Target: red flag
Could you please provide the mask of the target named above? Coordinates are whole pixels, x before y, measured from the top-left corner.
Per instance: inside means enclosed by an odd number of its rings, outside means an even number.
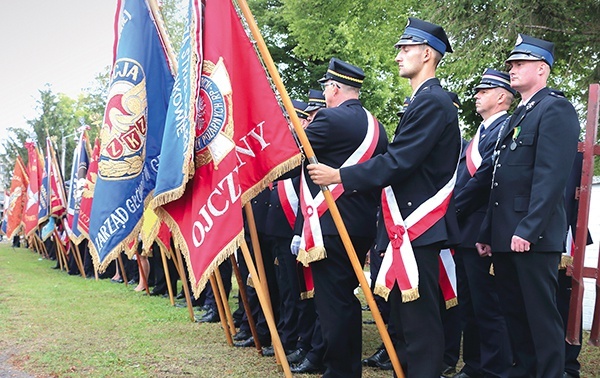
[[[50,214],[59,217],[63,216],[66,211],[66,197],[63,176],[59,166],[57,156],[51,142],[47,144],[50,151],[49,155],[50,157],[50,172],[48,173],[50,181],[51,190],[50,203]]]
[[[38,223],[39,199],[39,181],[38,152],[34,142],[27,142],[26,147],[28,151],[28,170],[29,184],[27,188],[27,200],[23,214],[24,232],[27,237],[31,235],[36,230]]]
[[[9,203],[5,210],[7,214],[7,228],[6,233],[9,239],[12,239],[17,233],[19,231],[22,224],[22,217],[26,200],[26,193],[29,182],[24,163],[19,155],[16,160],[11,182]]]
[[[167,220],[177,243],[187,260],[194,294],[198,296],[215,268],[232,253],[236,250],[243,236],[242,206],[280,175],[300,163],[300,155],[280,106],[271,87],[254,48],[245,31],[231,1],[207,1],[204,7],[203,22],[189,22],[188,25],[205,25],[202,33],[192,33],[203,37],[203,58],[196,121],[195,158],[196,170],[182,197],[163,206],[168,213]],[[167,160],[161,160],[160,166],[173,168]],[[196,67],[180,67],[180,72]],[[189,14],[201,14],[199,8]],[[164,140],[166,146],[170,141]]]
[[[87,173],[80,205],[79,217],[77,226],[84,237],[89,239],[89,226],[91,210],[98,169],[98,160],[100,148],[100,139],[96,138]]]

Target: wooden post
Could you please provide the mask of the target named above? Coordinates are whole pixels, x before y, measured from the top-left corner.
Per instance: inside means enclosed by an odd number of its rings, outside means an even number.
[[[78,245],[73,242],[72,243],[75,249],[74,253],[74,257],[81,275],[84,279],[86,277],[84,268],[83,263],[81,259],[80,251],[79,250]]]
[[[246,286],[242,279],[241,274],[234,255],[231,253],[230,258],[235,276],[238,283],[239,293],[246,315],[251,333],[255,341],[255,346],[258,351],[262,352],[261,348],[258,341],[258,336],[255,323],[249,303],[246,290]]]
[[[123,280],[126,287],[128,286],[128,281],[124,266],[124,264],[120,252],[117,258],[120,270],[120,275]]]
[[[591,84],[589,90],[587,122],[584,142],[580,146],[583,152],[583,157],[578,214],[575,241],[575,247],[572,270],[568,268],[567,273],[572,275],[572,288],[569,307],[569,314],[567,326],[566,341],[573,345],[580,345],[579,335],[581,328],[582,309],[584,285],[583,279],[584,275],[584,263],[591,198],[591,190],[594,162],[594,155],[600,154],[596,149],[598,122],[600,103],[600,84]],[[598,341],[598,327],[596,327],[596,333],[592,332],[590,339],[596,345],[600,345]],[[600,311],[599,306],[596,304],[595,311]],[[599,315],[595,312],[594,318],[598,319]]]
[[[324,197],[349,258],[364,294],[387,352],[393,365],[394,371],[399,378],[404,378],[404,374],[392,342],[375,301],[351,241],[336,204],[331,193],[326,187],[321,187]],[[265,65],[281,97],[284,106],[291,121],[298,138],[302,145],[305,155],[310,163],[318,163],[311,145],[304,130],[301,126],[297,115],[265,43],[255,22],[252,14],[245,0],[237,0],[241,10],[256,42],[259,51]]]

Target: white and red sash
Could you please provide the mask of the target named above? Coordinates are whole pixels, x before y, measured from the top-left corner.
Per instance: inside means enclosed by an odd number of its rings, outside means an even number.
[[[298,255],[297,260],[307,267],[309,263],[326,258],[326,252],[324,246],[322,233],[319,219],[328,209],[322,191],[318,192],[315,197],[312,197],[303,171],[301,176],[300,193],[300,200],[301,210],[304,217],[304,222],[302,230],[300,249]],[[367,110],[363,108],[367,116],[368,125],[366,134],[364,139],[359,146],[341,166],[340,168],[349,166],[364,162],[372,157],[377,145],[379,138],[379,129],[375,117]],[[342,184],[333,184],[328,187],[335,201],[343,194],[344,189]]]
[[[467,169],[472,178],[475,173],[480,166],[482,162],[482,157],[479,151],[479,147],[480,135],[481,128],[479,128],[476,133],[472,140],[467,147],[465,156]]]
[[[277,189],[279,199],[282,209],[287,220],[291,228],[293,229],[296,221],[298,208],[299,204],[299,199],[294,188],[293,184],[292,179],[286,179],[278,182]]]
[[[385,225],[390,241],[387,247],[376,281],[375,293],[387,299],[389,293],[397,281],[401,291],[403,302],[415,300],[419,297],[418,288],[418,269],[411,242],[428,230],[446,214],[452,195],[456,179],[456,171],[445,186],[438,191],[435,195],[424,202],[405,219],[403,219],[393,191],[390,185],[382,190],[382,205],[381,209]]]
[[[439,283],[445,303],[446,310],[458,304],[457,293],[457,286],[456,267],[453,256],[455,251],[451,249],[441,249],[439,256]]]
[[[277,191],[280,203],[285,216],[291,228],[293,229],[296,221],[299,204],[299,198],[294,187],[292,179],[286,179],[278,182]],[[298,281],[300,289],[300,299],[309,299],[314,297],[314,284],[310,267],[303,266],[302,264],[298,263],[296,268]]]

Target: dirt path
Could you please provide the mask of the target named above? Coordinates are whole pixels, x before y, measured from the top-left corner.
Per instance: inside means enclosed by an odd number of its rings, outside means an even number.
[[[13,355],[7,351],[2,351],[0,354],[0,378],[33,378],[35,377],[24,372],[18,370],[13,367],[7,360]]]

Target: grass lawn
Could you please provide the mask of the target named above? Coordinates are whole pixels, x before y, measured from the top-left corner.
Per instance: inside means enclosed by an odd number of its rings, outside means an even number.
[[[0,355],[10,355],[8,362],[18,369],[37,377],[279,377],[284,374],[278,370],[274,357],[261,357],[254,348],[236,348],[228,346],[220,324],[198,324],[190,321],[187,309],[170,306],[169,300],[161,297],[152,297],[133,291],[133,287],[104,280],[97,281],[69,275],[62,271],[50,269],[56,262],[43,259],[28,249],[12,249],[7,242],[1,242],[0,250]],[[582,377],[600,376],[600,349],[585,345],[581,360],[583,367]],[[364,325],[363,330],[363,355],[369,356],[381,342],[375,325]],[[391,377],[392,373],[364,367],[363,377]],[[364,319],[371,318],[370,312],[363,312]],[[234,279],[234,294],[238,288]]]

